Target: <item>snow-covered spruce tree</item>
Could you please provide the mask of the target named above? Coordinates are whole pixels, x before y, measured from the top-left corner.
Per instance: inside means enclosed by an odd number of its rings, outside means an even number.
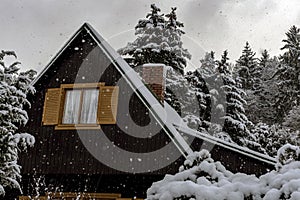
[[[199,118],[201,122],[199,126],[199,131],[204,131],[203,129],[207,130],[210,125],[211,127],[211,108],[212,104],[210,90],[209,88],[211,87],[209,84],[210,81],[209,80],[214,72],[215,70],[215,66],[216,62],[214,58],[214,53],[212,50],[210,53],[206,53],[204,58],[200,60],[201,64],[201,67],[193,71],[188,71],[185,76],[185,77],[191,85],[192,87],[189,88],[194,88],[197,97],[199,108],[199,116],[194,116]]]
[[[265,107],[268,102],[266,101],[268,101],[265,97],[266,93],[268,92],[269,88],[265,88],[265,83],[263,79],[263,73],[265,69],[269,63],[270,59],[270,57],[267,50],[264,50],[261,57],[255,65],[253,65],[252,73],[250,73],[251,79],[253,84],[251,88],[250,89],[246,89],[245,91],[247,95],[244,97],[247,102],[245,106],[245,110],[250,121],[251,121],[255,123],[261,122],[262,115],[258,115],[257,113],[261,112]],[[271,107],[270,105],[267,107]]]
[[[135,66],[138,66],[147,63],[163,63],[168,66],[170,66],[182,74],[186,65],[186,60],[191,58],[191,56],[187,50],[183,48],[183,44],[181,40],[181,36],[185,33],[179,28],[183,28],[183,23],[177,21],[177,17],[175,12],[176,8],[172,8],[172,11],[164,17],[164,15],[159,13],[161,10],[155,4],[151,4],[151,12],[146,15],[146,19],[139,20],[135,28],[136,31],[135,34],[137,37],[135,41],[128,43],[126,47],[119,49],[118,52],[122,55],[128,55],[133,57],[133,62]]]
[[[187,59],[191,59],[191,55],[188,51],[188,50],[183,48],[183,44],[181,40],[181,36],[186,33],[180,29],[180,28],[184,27],[183,23],[178,21],[177,22],[177,17],[175,12],[177,8],[175,7],[171,8],[171,12],[165,16],[167,17],[166,24],[166,28],[164,36],[169,39],[168,40],[168,46],[167,51],[169,51],[170,56],[168,62],[170,63],[166,65],[168,65],[172,67],[176,70],[183,74],[184,72],[184,68],[186,67],[187,63]]]
[[[10,51],[1,51],[0,54],[0,196],[5,196],[5,190],[15,190],[13,189],[21,190],[20,186],[18,182],[21,177],[20,172],[21,166],[17,164],[18,156],[18,152],[21,150],[26,150],[26,147],[34,145],[34,137],[27,133],[19,133],[18,128],[25,125],[28,120],[27,112],[25,110],[26,106],[30,106],[30,104],[26,98],[28,93],[34,93],[34,88],[30,84],[36,74],[36,71],[31,70],[24,72],[19,72],[19,62],[15,62],[9,65],[6,64],[5,60],[6,56],[12,56],[16,57],[15,53]]]
[[[168,68],[166,80],[166,88],[165,99],[177,112],[181,114],[183,100],[181,98],[185,96],[181,90],[177,91],[178,82],[175,81],[184,79],[183,75],[187,60],[191,58],[191,56],[187,50],[183,48],[183,44],[180,37],[185,33],[179,28],[183,28],[183,23],[179,22],[175,12],[176,8],[172,8],[171,12],[165,16],[159,12],[162,11],[155,4],[151,4],[151,12],[146,15],[146,19],[139,20],[135,28],[135,34],[137,37],[134,42],[129,42],[126,47],[119,49],[118,52],[122,55],[126,55],[132,57],[132,67],[136,67],[146,63],[162,63],[172,68]]]
[[[278,76],[278,84],[279,92],[276,96],[277,100],[275,107],[277,110],[277,121],[282,122],[284,116],[291,110],[293,106],[296,106],[300,104],[300,59],[299,61],[300,53],[300,29],[293,25],[286,34],[287,39],[284,39],[283,42],[285,43],[281,50],[287,50],[281,57],[281,67],[278,71],[276,75]]]
[[[186,77],[191,83],[194,89],[195,88],[201,110],[200,118],[202,122],[200,127],[206,129],[209,134],[227,141],[237,143],[243,146],[249,146],[253,148],[254,144],[258,145],[248,130],[247,125],[251,125],[251,123],[248,119],[245,114],[244,106],[246,102],[243,98],[244,93],[232,76],[230,69],[229,70],[230,65],[228,62],[228,52],[225,50],[220,61],[216,61],[214,57],[214,52],[206,53],[205,57],[201,61],[201,67],[192,72],[187,73]]]
[[[261,54],[261,58],[257,59],[259,60],[259,65],[263,67],[266,67],[267,63],[269,62],[270,58],[269,52],[268,52],[265,48]]]
[[[186,77],[182,75],[177,72],[171,67],[167,65],[167,72],[166,81],[167,89],[165,99],[180,115],[183,120],[183,122],[191,128],[201,131],[203,131],[202,125],[203,123],[200,116],[202,110],[201,106],[205,106],[199,101],[197,88],[193,87],[186,78]]]
[[[201,64],[199,71],[204,80],[209,92],[209,99],[207,102],[208,106],[207,107],[207,111],[210,115],[209,122],[209,126],[208,130],[210,134],[232,142],[231,138],[227,136],[223,132],[224,118],[226,110],[225,111],[226,103],[226,95],[222,87],[224,84],[222,77],[218,69],[218,63],[215,59],[214,52],[211,52],[206,54],[204,59],[200,60]]]
[[[273,75],[277,72],[280,65],[279,61],[277,57],[270,58],[268,55],[266,56],[267,51],[264,51],[260,59],[259,65],[262,66],[261,77],[261,84],[259,92],[255,93],[247,94],[252,97],[246,99],[249,106],[246,109],[247,113],[251,113],[251,115],[247,115],[250,120],[254,123],[258,123],[260,122],[265,123],[269,125],[276,123],[277,115],[277,108],[275,108],[275,104],[277,100],[275,96],[279,93],[277,84],[278,82],[278,77]],[[260,113],[259,115],[256,113]]]
[[[259,78],[256,86],[257,90],[255,90],[248,94],[246,110],[249,114],[247,115],[250,120],[254,123],[265,122],[265,118],[270,117],[271,112],[272,108],[272,104],[271,102],[273,98],[274,97],[270,96],[271,88],[269,87],[273,87],[276,85],[273,85],[273,86],[269,84],[270,81],[268,75],[269,68],[276,67],[273,62],[272,62],[269,54],[267,50],[266,49],[261,53],[261,57],[258,60],[258,65],[256,73],[260,74],[257,77]],[[260,116],[256,113],[258,113],[261,112]],[[275,69],[272,70],[275,71]]]
[[[134,67],[147,63],[161,63],[157,61],[162,58],[160,52],[164,49],[162,43],[166,42],[166,37],[165,39],[163,35],[163,31],[165,28],[166,24],[163,14],[159,14],[160,10],[155,4],[151,4],[151,12],[146,15],[146,19],[140,19],[135,27],[135,34],[137,37],[135,41],[128,43],[125,47],[118,50],[121,55],[128,55],[133,57],[133,61]]]
[[[250,89],[252,90],[255,89],[255,85],[257,81],[256,79],[259,74],[259,73],[257,70],[257,59],[255,58],[255,54],[252,50],[248,42],[246,42],[246,44],[239,59],[237,60],[236,71],[237,75],[241,81],[242,87],[242,88],[247,90]]]
[[[248,119],[245,113],[244,104],[245,106],[246,102],[243,97],[245,94],[243,90],[240,87],[239,83],[233,78],[232,73],[228,69],[229,66],[228,61],[228,54],[225,50],[220,61],[218,61],[218,72],[223,81],[223,86],[221,86],[221,89],[224,90],[226,97],[226,109],[224,119],[225,119],[224,124],[223,130],[230,135],[231,139],[236,143],[243,146],[249,146],[248,142],[253,140],[252,136],[247,126],[252,124]]]

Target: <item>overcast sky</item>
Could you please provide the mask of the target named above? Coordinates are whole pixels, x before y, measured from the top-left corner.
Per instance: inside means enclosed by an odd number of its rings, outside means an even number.
[[[189,49],[193,57],[190,66],[198,66],[204,51],[214,50],[218,59],[223,50],[228,49],[232,63],[239,57],[247,40],[258,55],[264,49],[270,50],[271,55],[278,55],[283,45],[281,41],[285,38],[285,32],[293,25],[300,26],[300,0],[294,0],[175,0],[169,1],[163,0],[159,1],[139,0],[35,0],[1,0],[0,7],[0,49],[16,51],[18,58],[26,68],[33,68],[39,71],[46,65],[72,35],[84,22],[88,22],[116,49],[125,46],[128,41],[135,39],[133,27],[137,24],[138,19],[143,18],[150,9],[150,3],[156,3],[163,13],[168,13],[171,7],[177,7],[178,20],[183,21],[185,28],[184,47]]]

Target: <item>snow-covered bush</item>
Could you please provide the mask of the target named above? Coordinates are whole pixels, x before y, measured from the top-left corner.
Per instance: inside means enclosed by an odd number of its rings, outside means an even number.
[[[300,162],[298,161],[293,162],[289,160],[286,165],[283,165],[279,168],[263,175],[258,178],[254,175],[249,175],[241,173],[233,173],[229,171],[219,162],[214,161],[207,150],[203,150],[190,155],[188,158],[180,168],[179,172],[174,175],[166,175],[164,179],[155,183],[147,190],[147,200],[172,200],[177,199],[216,200],[271,200],[288,199],[295,200],[300,199]],[[297,152],[299,152],[299,148],[291,145],[287,145],[279,151],[279,155],[285,155],[286,149],[298,149]]]
[[[7,66],[6,65],[6,56],[16,56],[14,52],[6,51],[2,51],[0,54],[0,196],[5,195],[5,189],[21,189],[18,181],[21,177],[20,173],[21,167],[17,164],[18,156],[18,152],[21,150],[26,150],[27,146],[30,146],[34,144],[34,137],[27,133],[18,133],[18,128],[26,124],[28,120],[28,116],[25,107],[30,105],[29,101],[26,99],[28,93],[34,93],[34,89],[30,84],[36,74],[36,71],[31,70],[24,72],[19,72],[20,68],[17,66],[21,63],[15,62]]]
[[[284,145],[288,143],[295,145],[299,145],[299,136],[297,132],[293,132],[277,124],[270,126],[264,123],[259,123],[255,125],[251,131],[253,136],[255,137],[255,142],[258,143],[265,152],[265,154],[267,154],[271,156],[275,156],[277,155],[277,151]]]
[[[283,146],[278,150],[276,158],[277,162],[277,167],[282,167],[282,166],[290,163],[295,161],[299,161],[300,150],[299,146],[291,145],[292,144],[287,144]]]

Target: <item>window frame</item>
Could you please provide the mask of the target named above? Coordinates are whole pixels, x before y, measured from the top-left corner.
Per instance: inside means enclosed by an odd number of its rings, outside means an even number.
[[[61,91],[60,102],[61,100],[60,106],[58,119],[58,123],[55,127],[55,130],[66,130],[85,129],[100,129],[100,126],[98,122],[98,117],[96,117],[96,123],[94,124],[90,123],[82,124],[64,124],[62,123],[63,119],[63,116],[65,108],[65,103],[66,91],[69,90],[81,90],[80,99],[80,108],[78,118],[80,123],[80,117],[82,108],[83,98],[83,90],[88,89],[97,89],[99,90],[98,99],[98,103],[97,107],[99,106],[100,100],[100,88],[101,86],[105,86],[105,83],[101,82],[97,83],[89,83],[69,84],[61,84]]]

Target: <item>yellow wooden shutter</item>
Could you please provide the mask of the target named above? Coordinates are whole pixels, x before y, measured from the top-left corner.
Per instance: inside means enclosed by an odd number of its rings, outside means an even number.
[[[59,115],[60,111],[61,90],[60,88],[50,88],[52,89],[48,89],[45,96],[44,106],[43,115],[42,119],[43,125],[54,125],[58,124]]]
[[[99,100],[98,107],[98,114],[97,112],[98,119],[98,123],[101,124],[115,124],[116,122],[117,111],[118,101],[119,87],[115,86],[100,86]]]

